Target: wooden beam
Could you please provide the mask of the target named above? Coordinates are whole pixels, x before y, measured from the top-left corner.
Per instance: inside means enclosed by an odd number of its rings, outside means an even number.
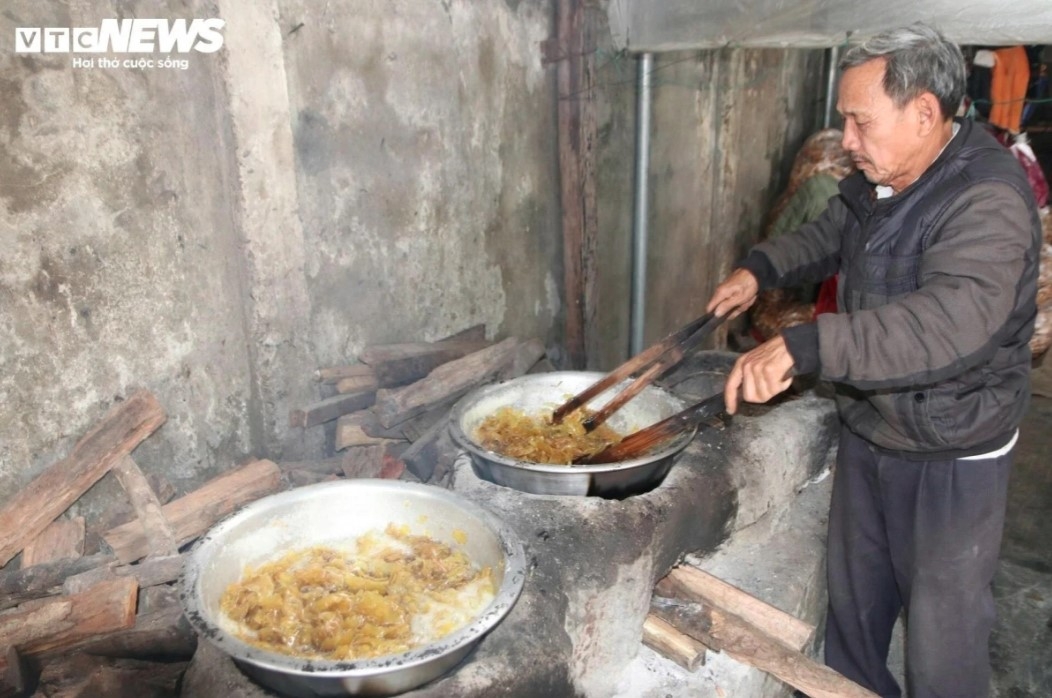
[[[152,394],[142,389],[109,410],[98,425],[79,440],[67,457],[53,464],[11,498],[0,512],[0,567],[5,565],[34,538],[102,477],[124,455],[129,453],[167,419],[164,409]]]
[[[584,0],[556,0],[556,37],[548,45],[548,58],[557,62],[557,85],[558,99],[557,116],[564,261],[564,287],[566,312],[565,339],[569,368],[585,368],[587,361],[596,310],[596,254],[598,230],[597,221],[595,154],[597,139],[597,124],[595,102],[595,34],[593,13],[586,11]]]
[[[213,524],[242,505],[278,490],[281,485],[281,473],[277,466],[269,460],[256,460],[215,478],[196,490],[165,505],[161,510],[171,525],[178,543],[182,545],[205,533]],[[109,544],[117,558],[128,565],[150,553],[149,544],[141,525],[134,521],[109,530],[103,534],[104,540]]]
[[[702,570],[689,565],[679,565],[657,584],[656,591],[661,595],[702,602],[730,611],[795,650],[802,651],[811,643],[815,632],[814,626],[783,611]]]
[[[804,693],[811,698],[879,698],[876,694],[855,683],[837,672],[779,641],[733,613],[707,604],[674,600],[667,604],[653,603],[650,610],[661,619],[715,651],[721,651],[741,662],[765,671]]]

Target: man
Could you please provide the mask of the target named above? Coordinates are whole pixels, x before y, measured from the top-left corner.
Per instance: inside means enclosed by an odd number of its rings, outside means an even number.
[[[721,316],[746,311],[762,289],[819,280],[838,272],[838,311],[785,331],[739,358],[724,385],[727,407],[733,414],[740,399],[762,403],[789,387],[792,374],[816,373],[833,384],[842,425],[828,528],[829,607],[826,636],[826,663],[881,696],[902,695],[886,664],[892,629],[901,610],[906,609],[906,679],[911,698],[986,696],[990,689],[989,636],[996,612],[990,587],[1000,546],[1012,449],[1029,399],[1030,337],[1033,332],[1040,226],[1032,193],[1015,157],[975,123],[953,119],[965,91],[965,64],[958,48],[929,27],[919,24],[878,35],[844,54],[837,107],[844,119],[843,143],[860,172],[844,179],[822,216],[787,235],[759,244],[715,291],[707,307]]]

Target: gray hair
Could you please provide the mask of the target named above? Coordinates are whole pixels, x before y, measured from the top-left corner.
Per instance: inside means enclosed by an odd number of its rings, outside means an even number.
[[[959,47],[946,39],[935,29],[921,22],[916,22],[908,27],[886,30],[849,49],[839,62],[838,67],[842,70],[858,66],[878,58],[887,59],[883,81],[884,90],[898,108],[904,107],[909,101],[925,92],[929,92],[937,98],[944,118],[951,118],[957,111],[966,91],[966,64]]]

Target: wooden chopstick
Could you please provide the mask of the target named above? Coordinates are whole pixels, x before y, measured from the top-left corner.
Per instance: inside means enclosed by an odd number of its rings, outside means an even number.
[[[668,369],[680,362],[687,353],[693,349],[724,319],[712,317],[690,336],[668,348],[655,363],[600,409],[581,422],[587,433],[592,431]]]
[[[669,335],[663,340],[636,355],[614,369],[601,379],[561,405],[552,413],[552,424],[559,424],[570,413],[579,408],[610,387],[618,383],[662,356],[668,350],[691,336],[715,317],[713,313],[706,313]]]
[[[574,464],[594,464],[624,461],[644,454],[659,444],[706,419],[724,412],[726,408],[723,392],[720,393],[692,405],[665,419],[627,436],[619,442],[611,445],[597,453],[574,460]]]

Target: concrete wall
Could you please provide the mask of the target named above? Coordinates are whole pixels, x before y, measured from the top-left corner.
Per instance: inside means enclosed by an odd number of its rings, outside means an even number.
[[[540,43],[552,34],[551,0],[261,0],[83,0],[66,4],[11,0],[0,13],[0,466],[0,503],[70,448],[115,402],[139,386],[153,390],[169,413],[168,422],[134,453],[137,463],[184,491],[249,456],[289,459],[326,455],[322,429],[288,429],[288,411],[320,397],[311,379],[316,367],[350,361],[369,343],[435,339],[483,322],[490,337],[539,337],[558,362],[562,320],[562,279],[554,66],[542,64]],[[657,64],[648,336],[655,339],[696,314],[719,274],[758,227],[760,213],[777,192],[771,188],[812,123],[821,70],[815,52],[726,51],[662,57]],[[592,366],[608,367],[626,357],[635,60],[600,49],[600,351]],[[71,53],[15,54],[16,27],[93,27],[108,18],[222,18],[224,44],[219,53],[189,53],[184,67],[74,66]],[[93,497],[102,502],[114,486],[103,483]]]
[[[785,185],[791,161],[804,139],[819,127],[824,93],[822,51],[726,49],[691,52],[674,52],[655,56],[652,75],[652,115],[644,343],[646,347],[701,314],[712,291],[747,247],[758,239],[766,211]],[[633,58],[619,58],[605,63],[602,82],[615,88],[604,92],[605,108],[600,111],[601,154],[599,207],[602,260],[600,266],[600,350],[593,367],[606,371],[628,357],[632,231],[632,154],[636,66]]]
[[[169,412],[168,422],[133,454],[146,472],[162,473],[183,491],[250,455],[277,459],[325,455],[321,429],[289,430],[288,411],[320,397],[311,376],[318,366],[349,362],[368,343],[434,339],[482,322],[493,339],[513,334],[558,344],[561,272],[552,70],[541,65],[539,43],[551,33],[548,1],[386,0],[316,3],[295,0],[42,3],[14,0],[0,14],[0,445],[0,503],[63,454],[118,400],[140,385],[154,392]],[[97,27],[104,18],[223,18],[223,50],[185,55],[187,68],[74,67],[72,53],[15,54],[17,27]]]

